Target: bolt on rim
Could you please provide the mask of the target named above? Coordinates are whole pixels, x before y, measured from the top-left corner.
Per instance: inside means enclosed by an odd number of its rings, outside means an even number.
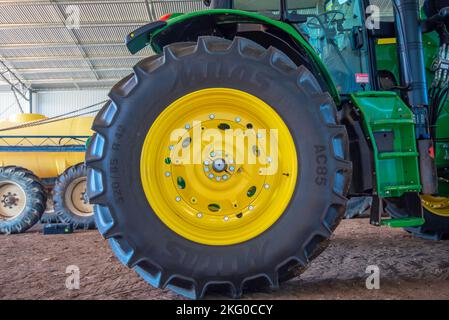
[[[10,221],[14,219],[22,213],[26,206],[27,197],[25,192],[23,188],[15,182],[11,181],[4,181],[0,183],[0,220]]]
[[[64,200],[66,205],[71,212],[79,216],[84,217],[92,216],[94,214],[93,210],[93,206],[89,202],[86,191],[87,185],[87,177],[79,177],[71,182],[68,187],[64,195]]]
[[[213,88],[198,91],[180,98],[165,109],[153,123],[144,141],[141,158],[141,180],[149,204],[161,220],[174,232],[194,242],[212,245],[227,245],[239,243],[255,237],[273,225],[282,214],[292,197],[297,177],[297,156],[294,142],[286,125],[277,113],[265,102],[250,94],[234,89]],[[259,147],[258,140],[277,136],[278,167],[276,171],[271,173],[268,169],[273,164],[269,141],[266,148]],[[222,137],[218,141],[205,139],[195,140],[195,133],[212,134]],[[190,160],[197,154],[199,161],[188,161],[178,155],[181,151],[188,152]],[[175,142],[171,140],[173,133],[182,128]],[[229,131],[234,134],[233,139],[225,139]],[[232,142],[240,138],[244,142],[239,145]],[[258,161],[253,162],[248,160],[250,154]],[[259,130],[265,132],[258,135]]]

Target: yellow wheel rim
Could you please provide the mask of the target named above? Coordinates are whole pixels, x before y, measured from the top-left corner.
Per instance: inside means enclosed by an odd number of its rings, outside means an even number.
[[[152,125],[145,139],[141,156],[141,179],[146,197],[155,213],[168,228],[185,238],[198,243],[210,245],[228,245],[240,243],[256,237],[265,231],[277,221],[288,205],[295,189],[298,167],[296,148],[292,137],[286,125],[279,115],[267,103],[252,95],[238,90],[221,88],[213,88],[193,92],[175,101],[160,114]]]
[[[422,195],[421,198],[424,208],[434,214],[445,217],[449,217],[449,198],[441,197],[437,197],[425,195]]]

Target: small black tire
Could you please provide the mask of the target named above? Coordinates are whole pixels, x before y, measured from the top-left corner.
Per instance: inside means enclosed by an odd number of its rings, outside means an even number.
[[[449,240],[449,217],[440,216],[429,211],[423,206],[423,216],[425,223],[418,227],[411,227],[405,228],[403,229],[417,237],[432,240]],[[403,198],[393,198],[391,199],[387,199],[386,202],[385,210],[391,217],[396,219],[403,218],[408,216],[408,211],[410,211],[407,207],[407,205]]]
[[[93,210],[88,201],[86,189],[87,177],[87,167],[82,163],[73,166],[69,168],[56,179],[53,191],[54,210],[57,217],[62,223],[71,224],[74,229],[95,229],[95,222]]]
[[[4,167],[0,167],[0,234],[10,234],[23,233],[37,223],[45,210],[46,204],[46,191],[39,178],[27,169],[15,166],[8,166]]]
[[[276,288],[280,283],[295,276],[328,245],[328,240],[344,214],[347,200],[345,196],[349,185],[353,165],[348,161],[349,145],[346,128],[338,124],[336,107],[329,93],[324,93],[314,75],[305,66],[297,66],[282,52],[272,47],[267,49],[248,39],[236,37],[233,41],[215,37],[200,37],[197,43],[175,43],[164,48],[164,54],[147,58],[136,65],[132,74],[115,85],[109,95],[111,99],[96,117],[93,128],[96,132],[88,149],[86,160],[89,167],[88,178],[89,197],[94,204],[97,226],[104,237],[108,239],[113,250],[122,263],[132,268],[153,286],[170,289],[189,298],[201,298],[209,290],[224,289],[233,297],[239,297],[244,289],[264,284]],[[161,222],[152,209],[144,193],[140,177],[140,157],[145,136],[157,116],[175,100],[197,90],[214,87],[235,89],[250,93],[263,100],[275,109],[287,125],[302,156],[300,161],[302,169],[298,177],[296,189],[288,207],[274,225],[256,237],[236,245],[210,246],[190,241],[178,235]],[[326,159],[326,169],[317,177],[317,161],[321,163]]]

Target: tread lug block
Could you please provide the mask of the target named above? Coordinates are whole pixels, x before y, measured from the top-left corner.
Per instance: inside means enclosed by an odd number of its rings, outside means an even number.
[[[275,272],[268,273],[267,272],[266,277],[270,284],[269,285],[271,289],[275,289],[275,290],[279,288],[279,277],[278,273],[274,271]]]
[[[193,280],[177,275],[174,275],[169,279],[167,283],[164,287],[173,291],[178,294],[191,299],[196,299],[200,298],[198,295],[198,291],[202,291],[203,290],[202,286],[201,288],[197,288],[197,286]]]
[[[337,113],[334,107],[333,106],[333,101],[329,101],[330,97],[327,99],[323,99],[325,100],[320,103],[320,112],[324,123],[329,126],[336,126],[337,124]]]
[[[161,55],[157,55],[155,56],[149,57],[142,60],[134,67],[134,71],[135,71],[137,76],[140,78],[143,76],[146,76],[150,74],[155,71],[164,64],[164,57]]]
[[[109,94],[110,99],[114,101],[120,101],[128,96],[132,90],[136,87],[137,83],[137,79],[134,74],[135,73],[131,73],[112,88]]]
[[[221,294],[219,295],[224,294],[229,297],[236,298],[237,290],[235,286],[232,282],[228,281],[207,281],[203,283],[199,283],[197,286],[198,288],[202,288],[202,290],[197,290],[197,295],[201,298],[207,295],[208,294],[212,294],[216,293]]]
[[[213,36],[200,36],[198,39],[196,51],[199,53],[211,53],[226,52],[232,48],[233,42],[229,40],[226,40],[222,38]]]
[[[332,141],[331,144],[333,153],[335,158],[340,160],[344,160],[347,159],[347,156],[349,152],[346,148],[344,141],[346,141],[345,136],[344,138],[344,133],[338,133],[332,137]]]
[[[347,169],[340,169],[335,172],[334,176],[333,185],[333,191],[339,196],[344,198],[349,188],[349,183],[348,179],[346,179],[347,175],[346,173]]]
[[[306,257],[303,253],[303,251],[301,251],[301,257],[297,256],[292,256],[288,258],[279,264],[278,265],[275,269],[278,276],[278,281],[281,282],[285,280],[282,278],[286,276],[284,275],[289,275],[293,274],[293,277],[296,276],[297,270],[306,266],[306,262],[307,258]]]
[[[261,273],[263,274],[259,274],[245,278],[242,282],[242,286],[243,290],[253,291],[258,289],[261,288],[266,288],[264,289],[271,287],[273,283],[272,279],[270,279],[269,275],[265,273]]]
[[[103,157],[105,146],[105,140],[104,138],[101,134],[98,133],[94,134],[90,143],[89,144],[88,149],[86,155],[86,162],[92,162],[101,160]]]
[[[330,235],[326,235],[328,234],[321,231],[322,226],[320,226],[320,230],[316,231],[309,241],[305,247],[305,253],[307,256],[308,262],[307,264],[317,256],[327,247],[328,239]]]
[[[168,63],[171,61],[179,61],[179,59],[176,54],[175,50],[169,45],[163,48],[163,54],[165,61],[163,62]]]
[[[334,231],[337,226],[339,221],[340,221],[339,217],[340,217],[344,214],[345,210],[345,206],[342,204],[337,204],[333,203],[335,204],[330,205],[326,211],[323,218],[323,223],[327,229],[331,230],[331,234]]]
[[[99,112],[96,117],[93,124],[93,130],[98,130],[99,128],[103,128],[110,127],[113,122],[118,110],[116,104],[112,101],[110,100],[106,102],[106,103]]]
[[[325,96],[321,93],[321,88],[319,82],[307,68],[301,65],[297,69],[298,74],[297,83],[298,87],[302,87],[306,89],[309,93],[314,94],[318,94],[326,100],[327,100]],[[333,100],[331,102],[333,105]]]
[[[161,288],[162,284],[161,282],[162,280],[162,271],[152,263],[145,259],[140,261],[139,261],[135,267],[134,265],[134,270],[146,281],[154,287],[157,288]]]
[[[88,169],[87,180],[87,190],[88,196],[90,201],[95,204],[95,199],[102,195],[104,192],[103,181],[103,177],[102,172],[97,169],[90,168]]]
[[[240,54],[240,55],[252,58],[257,60],[262,58],[265,54],[266,49],[262,46],[246,38],[240,37],[235,37],[233,42],[232,44],[232,48],[236,48]]]
[[[99,205],[94,205],[95,219],[96,225],[99,231],[106,239],[111,237],[115,235],[112,233],[112,229],[114,226],[114,221],[112,217],[111,213],[108,207],[107,206]]]
[[[108,239],[108,240],[113,251],[119,260],[122,264],[129,267],[131,263],[136,261],[134,257],[134,251],[128,242],[128,241],[123,238],[119,236],[118,236]]]
[[[289,58],[279,50],[271,46],[268,50],[268,57],[271,65],[276,69],[281,72],[285,74],[288,74],[293,72],[298,69],[297,68],[296,64]]]

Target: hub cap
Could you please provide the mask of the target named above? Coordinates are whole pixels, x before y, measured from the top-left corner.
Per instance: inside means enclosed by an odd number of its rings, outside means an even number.
[[[93,216],[93,206],[89,204],[89,198],[88,200],[86,189],[87,185],[87,181],[86,177],[81,177],[72,181],[69,185],[65,194],[65,201],[66,205],[71,212],[79,216],[84,217]]]
[[[267,104],[253,95],[233,89],[214,88],[197,91],[178,99],[163,111],[152,125],[144,142],[141,159],[141,179],[146,196],[151,206],[159,218],[173,231],[189,240],[208,245],[227,245],[239,243],[256,237],[274,224],[284,211],[292,197],[297,177],[297,157],[294,142],[286,125],[276,112]]]
[[[14,182],[10,181],[0,182],[0,220],[12,220],[21,214],[25,208],[26,204],[26,195],[23,189],[19,185]]]

